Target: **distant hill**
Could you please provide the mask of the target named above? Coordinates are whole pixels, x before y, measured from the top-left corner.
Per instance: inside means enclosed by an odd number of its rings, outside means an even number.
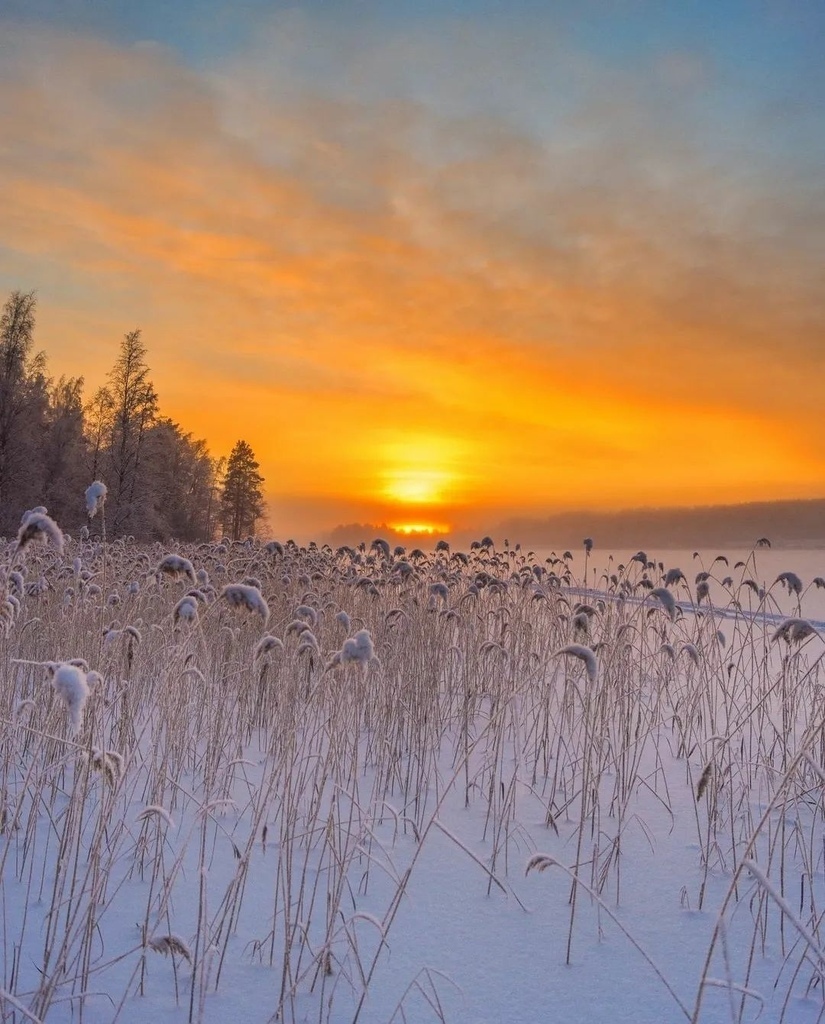
[[[825,498],[819,499],[676,508],[642,508],[608,512],[591,510],[560,513],[543,518],[512,518],[500,523],[491,533],[497,542],[505,539],[531,547],[574,549],[580,547],[585,537],[591,537],[599,548],[706,548],[710,547],[751,548],[759,538],[768,538],[773,547],[825,547]],[[457,541],[466,540],[463,534]]]

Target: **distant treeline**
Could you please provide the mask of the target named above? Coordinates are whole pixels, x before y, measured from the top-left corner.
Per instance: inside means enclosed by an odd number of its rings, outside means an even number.
[[[533,548],[577,549],[588,536],[601,549],[626,549],[650,547],[655,549],[708,548],[752,548],[760,538],[767,538],[774,547],[825,545],[825,498],[809,500],[783,501],[666,509],[644,508],[610,512],[581,511],[560,513],[541,519],[519,518],[500,523],[493,533],[495,539],[506,538]]]
[[[160,413],[157,395],[150,379],[145,347],[137,330],[126,335],[105,384],[87,401],[83,395],[83,377],[49,377],[44,353],[34,352],[36,298],[33,293],[14,292],[4,304],[0,318],[0,536],[10,536],[17,530],[23,511],[42,504],[65,529],[73,530],[87,520],[83,492],[94,479],[104,480],[108,489],[105,511],[108,536],[134,535],[138,539],[176,538],[193,541],[213,537],[219,520],[221,461],[212,458],[205,444]]]
[[[559,513],[542,518],[513,518],[489,526],[482,532],[490,534],[499,548],[506,543],[534,549],[578,550],[587,537],[601,550],[711,548],[748,549],[766,537],[774,547],[825,547],[825,500],[817,499],[664,509],[642,508],[612,512],[587,510]],[[385,524],[350,523],[337,526],[323,538],[333,546],[367,544],[379,537],[408,548],[432,549],[441,537],[437,534],[408,534],[395,531]],[[451,546],[465,551],[483,535],[478,529],[474,532],[459,530],[447,536]]]
[[[408,548],[419,548],[430,551],[440,539],[441,534],[426,532],[404,532],[396,530],[386,524],[351,523],[338,525],[320,538],[334,548],[345,546],[356,547],[362,543],[368,546],[377,538],[385,539],[393,546],[399,545]]]

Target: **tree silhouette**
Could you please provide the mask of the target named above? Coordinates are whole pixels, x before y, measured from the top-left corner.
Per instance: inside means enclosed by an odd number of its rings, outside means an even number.
[[[48,398],[44,355],[32,353],[36,301],[35,294],[16,291],[11,294],[0,312],[0,534],[16,529],[21,513],[26,507],[40,502],[43,482],[42,462],[40,458],[39,443],[46,429],[45,420]]]
[[[110,489],[106,510],[114,535],[145,533],[151,505],[150,485],[148,479],[150,468],[145,462],[147,436],[158,415],[158,398],[149,376],[149,368],[146,362],[146,348],[141,339],[140,330],[135,330],[125,335],[121,342],[119,355],[108,375],[107,385],[98,391],[89,410],[95,466],[91,473],[97,477],[97,464],[102,453],[103,478]]]
[[[254,535],[256,521],[262,517],[265,509],[262,488],[264,480],[258,471],[259,465],[249,444],[243,440],[239,440],[235,445],[228,459],[222,490],[220,521],[225,534],[236,540],[248,535]]]

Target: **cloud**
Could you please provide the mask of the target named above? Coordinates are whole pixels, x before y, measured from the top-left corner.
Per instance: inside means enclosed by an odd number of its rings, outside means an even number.
[[[599,66],[552,34],[464,32],[363,33],[291,13],[261,32],[259,46],[210,70],[196,70],[159,45],[119,46],[93,38],[5,26],[0,83],[0,190],[4,197],[0,283],[22,264],[43,276],[20,285],[41,288],[41,343],[59,368],[101,376],[102,338],[141,324],[166,410],[220,448],[245,435],[259,453],[270,487],[293,501],[351,502],[353,489],[380,512],[387,474],[404,477],[430,451],[435,472],[453,473],[456,516],[471,508],[685,501],[818,494],[825,471],[821,418],[825,305],[820,278],[825,203],[793,161],[749,164],[723,148],[710,128],[702,97],[715,87],[715,70],[695,55],[666,53],[636,72]],[[406,464],[388,441],[400,435],[424,438]],[[549,83],[535,63],[550,47],[559,62]],[[565,74],[572,84],[540,113],[548,84],[562,86]],[[508,70],[479,97],[492,65]],[[78,365],[87,344],[99,366]]]

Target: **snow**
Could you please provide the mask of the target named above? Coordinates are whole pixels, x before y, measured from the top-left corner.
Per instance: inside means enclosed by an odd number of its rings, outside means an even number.
[[[525,556],[484,550],[465,563],[444,550],[397,574],[384,551],[364,563],[286,546],[276,561],[262,545],[233,554],[232,573],[262,584],[225,588],[225,601],[199,606],[188,630],[175,629],[174,612],[195,567],[212,573],[224,552],[213,545],[175,556],[182,580],[129,592],[140,549],[111,545],[106,555],[107,586],[116,587],[121,621],[109,627],[135,643],[105,642],[100,626],[105,597],[65,604],[59,553],[32,548],[25,572],[51,585],[38,593],[25,593],[3,645],[2,987],[15,1004],[45,1021],[452,1022],[450,1023],[816,1021],[824,1011],[825,810],[822,802],[824,590],[809,584],[825,553],[759,552],[761,603],[730,559],[730,586],[711,573],[708,598],[696,606],[691,572],[661,591],[671,563],[650,571],[630,559],[625,590],[576,578],[582,557],[568,559],[571,580],[546,588]],[[44,680],[44,658],[55,658],[56,680],[87,675],[73,660],[84,659],[101,677],[73,724]],[[103,565],[103,552],[70,542],[92,571]],[[774,585],[780,573],[796,573],[802,590]],[[593,612],[577,627],[570,611],[585,600]],[[249,600],[231,602],[231,588],[254,590]],[[360,627],[341,647],[341,625]],[[335,673],[323,668],[336,650],[341,656]]]

